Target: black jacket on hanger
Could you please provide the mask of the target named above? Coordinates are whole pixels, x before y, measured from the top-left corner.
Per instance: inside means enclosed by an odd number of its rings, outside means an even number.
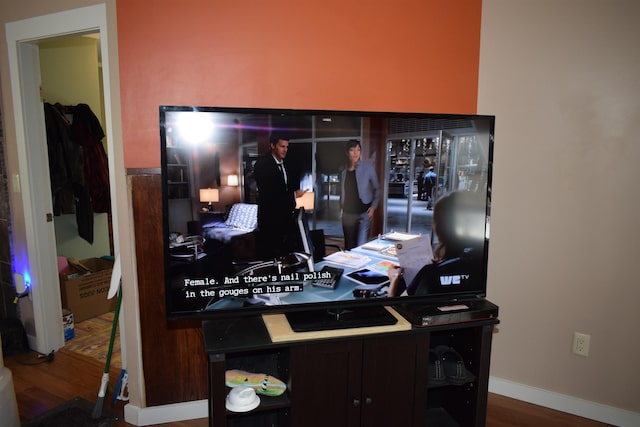
[[[93,243],[93,212],[90,193],[85,183],[83,152],[82,147],[71,138],[70,129],[70,124],[63,113],[62,106],[45,103],[44,107],[47,141],[53,210],[55,215],[75,213],[79,236],[83,238],[90,243]]]
[[[98,120],[87,104],[78,104],[73,110],[73,121],[71,125],[71,135],[74,141],[82,147],[84,160],[84,173],[86,181],[91,197],[91,201],[93,212],[100,213],[105,213],[110,212],[110,191],[109,182],[108,159],[101,140],[106,136]]]

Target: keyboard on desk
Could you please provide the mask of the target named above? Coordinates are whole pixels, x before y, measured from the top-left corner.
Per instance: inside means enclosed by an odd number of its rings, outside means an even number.
[[[345,269],[328,266],[324,266],[320,271],[322,273],[328,272],[332,276],[324,278],[316,279],[312,281],[312,285],[324,288],[331,289],[335,289]]]

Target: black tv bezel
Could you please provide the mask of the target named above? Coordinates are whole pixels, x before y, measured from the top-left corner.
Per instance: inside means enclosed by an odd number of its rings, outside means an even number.
[[[284,313],[298,311],[311,311],[333,309],[338,310],[351,309],[355,307],[388,306],[436,306],[452,302],[482,299],[486,298],[489,248],[489,237],[486,229],[490,227],[495,125],[495,115],[470,114],[378,111],[312,109],[298,109],[259,107],[186,106],[170,105],[159,105],[159,116],[161,161],[162,211],[162,227],[164,251],[163,269],[166,317],[169,321],[195,319],[199,320],[226,319],[256,316],[269,313]],[[422,118],[450,120],[489,120],[487,163],[486,214],[483,259],[483,289],[437,294],[352,300],[341,300],[326,302],[303,303],[272,306],[268,305],[228,309],[179,311],[172,309],[167,291],[168,269],[170,258],[168,250],[169,244],[169,236],[167,162],[165,115],[171,112],[202,112],[244,114],[259,114],[300,116],[335,115],[380,118]]]

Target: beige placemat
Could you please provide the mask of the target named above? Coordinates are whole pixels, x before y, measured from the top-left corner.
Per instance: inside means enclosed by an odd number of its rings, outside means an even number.
[[[338,329],[304,332],[294,332],[291,328],[284,314],[274,313],[268,313],[262,315],[264,323],[270,335],[272,342],[277,342],[296,341],[327,338],[341,337],[359,335],[380,333],[410,330],[412,327],[410,323],[399,314],[392,307],[384,307],[399,321],[392,325],[376,326],[356,328]]]

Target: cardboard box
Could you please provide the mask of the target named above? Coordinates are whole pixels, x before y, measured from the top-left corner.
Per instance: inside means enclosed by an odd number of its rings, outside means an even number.
[[[116,298],[107,299],[108,292],[110,284],[113,262],[99,258],[89,258],[79,262],[88,268],[92,273],[86,273],[70,265],[68,271],[60,273],[60,282],[63,308],[69,309],[73,314],[75,323],[92,318],[104,313],[115,310]]]

